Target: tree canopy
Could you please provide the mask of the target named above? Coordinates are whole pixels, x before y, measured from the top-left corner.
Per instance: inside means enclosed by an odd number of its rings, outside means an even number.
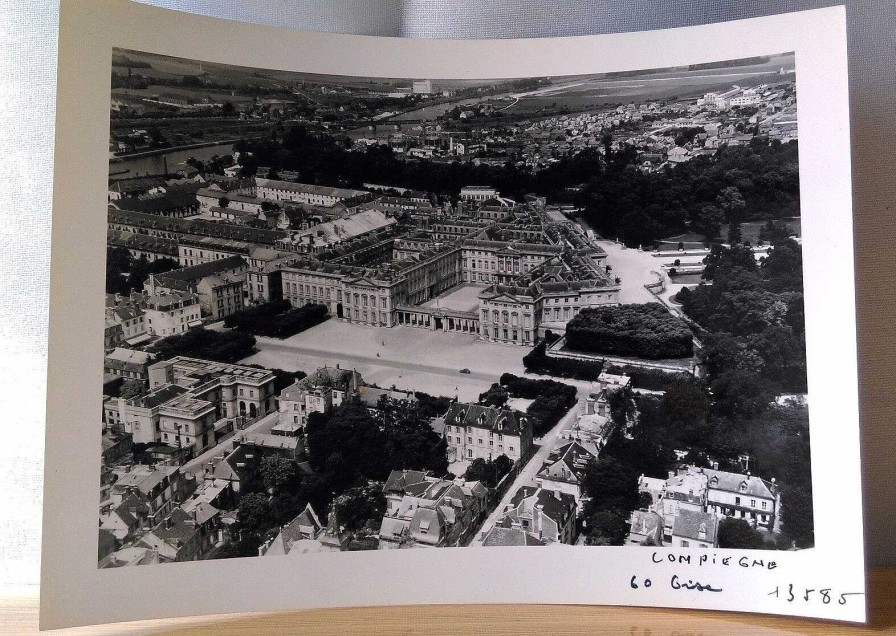
[[[693,335],[685,322],[669,313],[663,306],[657,303],[612,306],[584,309],[569,322],[566,329],[567,345],[570,349],[610,355],[629,356],[651,359],[682,358],[693,355]]]

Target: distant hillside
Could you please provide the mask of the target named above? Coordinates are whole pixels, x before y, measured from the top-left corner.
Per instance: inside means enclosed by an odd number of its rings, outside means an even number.
[[[770,56],[756,56],[754,57],[744,58],[726,61],[705,63],[689,65],[687,70],[704,70],[748,66],[765,64],[771,60]]]

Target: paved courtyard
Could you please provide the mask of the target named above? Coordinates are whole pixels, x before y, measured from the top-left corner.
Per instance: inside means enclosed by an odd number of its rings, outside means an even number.
[[[464,401],[473,401],[505,372],[520,374],[524,372],[522,359],[528,348],[479,341],[475,336],[402,326],[389,328],[354,325],[332,318],[324,323],[284,340],[257,337],[258,353],[241,361],[286,370],[301,370],[309,373],[324,365],[357,369],[365,380],[381,386],[424,391],[431,394],[458,398]],[[470,369],[470,374],[460,373],[460,369]]]
[[[479,285],[463,284],[453,288],[447,292],[422,304],[423,307],[432,308],[441,308],[451,310],[477,313],[479,308],[478,294],[486,287]]]

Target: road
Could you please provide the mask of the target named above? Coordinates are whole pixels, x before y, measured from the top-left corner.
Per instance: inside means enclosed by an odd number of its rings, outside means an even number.
[[[570,410],[544,437],[539,440],[539,447],[521,471],[502,499],[483,524],[481,528],[468,545],[472,547],[482,547],[482,536],[499,521],[505,508],[519,489],[525,486],[536,486],[535,476],[539,471],[550,453],[557,445],[559,436],[562,431],[570,428],[578,417],[584,412],[584,403],[580,399]]]
[[[202,473],[207,462],[218,455],[227,455],[233,448],[233,442],[242,439],[246,434],[268,432],[278,422],[278,414],[276,411],[261,418],[246,428],[223,440],[220,443],[184,464],[181,468],[181,473]]]

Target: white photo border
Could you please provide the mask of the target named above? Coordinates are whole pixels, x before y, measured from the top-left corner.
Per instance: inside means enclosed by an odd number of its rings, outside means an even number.
[[[49,356],[40,628],[177,616],[340,606],[429,604],[524,603],[633,605],[730,610],[865,621],[865,603],[859,595],[840,605],[836,593],[864,591],[864,571],[845,10],[843,6],[732,22],[659,31],[566,38],[507,40],[417,40],[300,32],[170,11],[123,0],[65,0],[61,3],[52,239]],[[301,558],[235,559],[100,570],[96,562],[102,343],[111,57],[113,47],[236,65],[332,75],[492,79],[587,74],[711,62],[794,51],[796,61],[806,326],[816,548],[795,552],[712,551],[720,562],[687,566],[652,562],[650,549],[586,547],[411,550],[306,555]],[[674,573],[725,588],[721,595],[669,589],[668,580]],[[834,588],[832,603],[787,601],[787,585],[797,588]],[[648,591],[629,585],[631,575],[648,576],[659,582]],[[776,561],[775,569],[736,565],[744,557]],[[688,551],[656,548],[657,554],[684,554]],[[735,556],[728,566],[721,565],[722,556]]]

